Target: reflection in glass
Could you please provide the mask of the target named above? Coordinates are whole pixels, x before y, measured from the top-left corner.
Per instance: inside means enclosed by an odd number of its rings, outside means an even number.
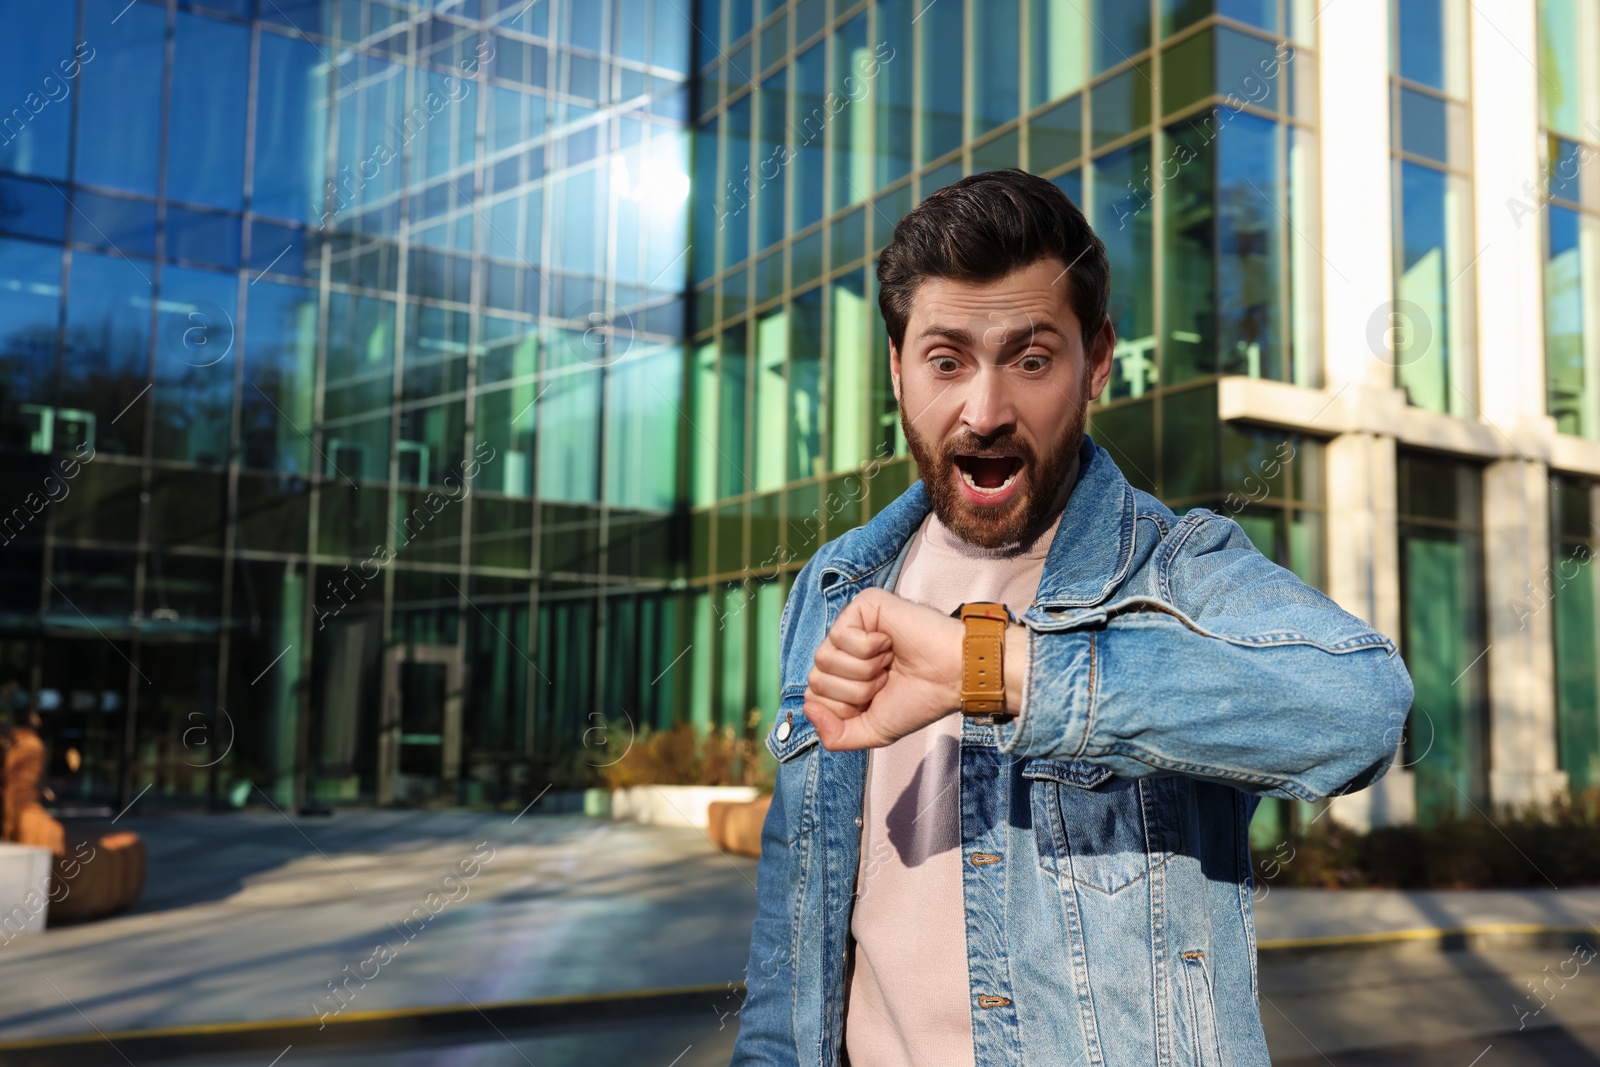
[[[1112,283],[1108,314],[1117,334],[1111,378],[1104,395],[1107,400],[1141,395],[1157,381],[1154,315],[1150,146],[1143,140],[1100,158],[1094,165],[1092,226],[1105,244],[1112,267]]]
[[[237,211],[242,205],[250,32],[249,27],[179,11],[176,15],[170,117],[167,145],[167,195],[175,200]]]

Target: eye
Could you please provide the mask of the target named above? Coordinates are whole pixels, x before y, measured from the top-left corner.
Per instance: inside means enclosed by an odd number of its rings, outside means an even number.
[[[930,363],[936,371],[947,374],[956,372],[960,366],[959,360],[952,356],[943,355],[930,358]]]
[[[1019,368],[1026,373],[1036,373],[1045,369],[1049,362],[1048,357],[1040,354],[1029,354],[1020,358],[1018,362]]]

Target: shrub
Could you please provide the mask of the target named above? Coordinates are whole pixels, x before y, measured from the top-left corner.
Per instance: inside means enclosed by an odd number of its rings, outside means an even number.
[[[682,724],[666,730],[640,733],[626,756],[601,771],[607,785],[614,789],[643,785],[744,785],[761,786],[770,782],[770,773],[764,765],[765,748],[756,741],[737,735],[731,727],[704,733],[692,725]]]
[[[1510,813],[1493,822],[1477,814],[1424,826],[1387,826],[1363,832],[1325,823],[1268,853],[1257,852],[1255,868],[1258,881],[1277,887],[1438,889],[1443,888],[1542,888],[1600,884],[1600,792],[1593,790],[1575,802],[1562,802],[1547,810]]]

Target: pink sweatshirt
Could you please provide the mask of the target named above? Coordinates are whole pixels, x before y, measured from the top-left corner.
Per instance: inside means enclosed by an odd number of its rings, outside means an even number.
[[[857,1067],[967,1067],[975,1063],[970,1014],[975,996],[968,983],[960,845],[959,714],[952,714],[869,755],[860,864],[851,930],[855,943],[845,1011],[845,1047],[849,1062]],[[965,543],[930,513],[915,537],[894,590],[900,596],[947,612],[968,601],[1000,601],[1019,616],[1033,601],[1060,515],[1029,549],[1010,555]]]

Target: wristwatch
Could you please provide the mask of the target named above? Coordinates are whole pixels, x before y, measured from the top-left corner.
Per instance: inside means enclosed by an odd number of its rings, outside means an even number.
[[[960,712],[968,716],[1006,716],[1003,665],[1004,639],[1007,626],[1017,620],[1004,604],[995,602],[969,602],[958,606],[951,614],[964,623],[960,696]]]

